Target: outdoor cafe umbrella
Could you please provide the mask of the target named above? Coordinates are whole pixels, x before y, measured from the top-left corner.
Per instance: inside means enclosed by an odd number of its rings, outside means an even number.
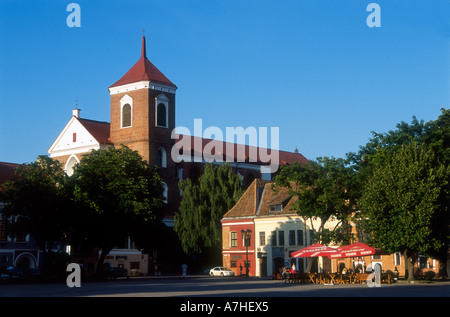
[[[374,248],[367,245],[363,243],[357,243],[349,245],[338,248],[335,253],[329,253],[328,256],[331,259],[335,258],[356,257],[372,255],[377,254],[385,254],[384,250]]]
[[[301,257],[312,257],[327,256],[336,252],[336,249],[334,249],[318,243],[309,246],[301,249],[297,251],[293,252],[291,256],[296,258]],[[319,263],[316,264],[319,266]]]
[[[301,249],[292,253],[292,257],[298,258],[299,257],[313,257],[324,256],[328,256],[331,254],[336,253],[336,249],[331,248],[318,243],[317,243]]]

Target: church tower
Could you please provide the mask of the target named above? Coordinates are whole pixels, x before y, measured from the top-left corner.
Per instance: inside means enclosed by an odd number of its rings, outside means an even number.
[[[125,145],[134,150],[138,151],[149,164],[160,166],[164,168],[174,165],[169,156],[174,142],[170,134],[175,127],[175,95],[177,88],[169,79],[150,62],[146,55],[146,41],[144,35],[142,41],[141,56],[135,65],[120,79],[109,87],[111,102],[110,140],[116,146]]]

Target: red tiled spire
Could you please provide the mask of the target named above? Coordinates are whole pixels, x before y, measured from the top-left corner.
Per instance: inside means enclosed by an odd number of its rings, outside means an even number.
[[[117,82],[110,86],[109,88],[141,81],[150,81],[166,85],[175,88],[177,88],[169,79],[150,62],[146,56],[146,45],[145,36],[143,36],[142,41],[141,56],[137,63],[120,79]]]

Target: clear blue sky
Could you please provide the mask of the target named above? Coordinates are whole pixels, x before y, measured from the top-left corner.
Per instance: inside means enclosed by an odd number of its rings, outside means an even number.
[[[296,148],[309,159],[324,156],[342,157],[348,152],[355,151],[371,137],[371,131],[386,132],[402,121],[411,122],[413,115],[426,121],[437,119],[441,107],[450,108],[450,46],[449,1],[291,0],[82,0],[76,1],[54,0],[0,0],[0,161],[21,163],[34,161],[38,155],[44,154],[69,120],[77,97],[82,117],[110,122],[110,98],[107,88],[121,77],[139,59],[142,29],[146,30],[147,56],[178,88],[176,100],[176,124],[193,130],[193,119],[203,118],[203,126],[234,127],[280,127],[280,149],[292,151]],[[81,6],[81,28],[69,28],[65,22],[69,14],[65,8],[73,1]],[[366,6],[372,2],[379,3],[381,10],[381,28],[368,28]]]

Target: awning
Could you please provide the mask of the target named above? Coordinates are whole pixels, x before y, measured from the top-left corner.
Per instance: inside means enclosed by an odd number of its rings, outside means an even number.
[[[333,253],[337,253],[336,249],[331,248],[318,243],[309,246],[301,249],[292,253],[292,257],[298,258],[299,257],[313,257],[324,256],[328,256]]]
[[[331,259],[335,258],[354,257],[365,256],[377,254],[386,254],[383,250],[374,248],[367,245],[363,243],[357,243],[345,246],[344,246],[337,249],[335,253],[331,253],[327,255]]]

